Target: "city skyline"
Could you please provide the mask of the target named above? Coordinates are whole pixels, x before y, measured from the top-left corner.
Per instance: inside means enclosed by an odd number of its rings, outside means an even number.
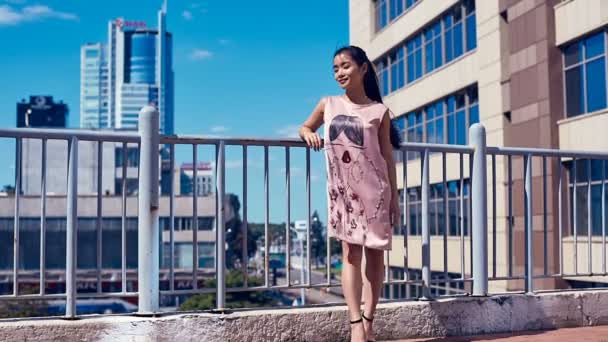
[[[143,106],[152,105],[159,109],[160,117],[160,133],[165,134],[173,134],[174,120],[174,73],[172,65],[172,45],[173,38],[166,26],[166,4],[157,13],[156,27],[143,21],[136,21],[119,18],[108,21],[108,37],[106,42],[85,44],[81,46],[80,128],[103,128],[137,130],[139,112]]]
[[[175,102],[175,133],[217,136],[293,137],[320,97],[340,92],[332,77],[331,59],[334,49],[348,43],[348,1],[312,4],[253,4],[244,1],[234,4],[202,2],[169,3],[168,24],[174,37]],[[34,4],[27,1],[21,4],[5,1],[0,3],[0,30],[10,38],[4,46],[16,53],[0,56],[0,64],[4,66],[5,77],[0,85],[5,91],[0,104],[0,127],[14,127],[15,102],[32,94],[47,94],[64,100],[71,109],[68,119],[69,127],[79,127],[80,46],[86,43],[107,40],[107,21],[119,17],[134,21],[156,22],[155,12],[161,4],[140,1],[125,3],[111,0],[101,7],[93,7],[87,4],[56,1],[43,5],[45,12],[37,17],[29,15]],[[282,151],[270,150],[271,179],[271,221],[284,221],[284,159]],[[312,153],[313,209],[318,209],[325,222],[325,192],[323,188],[324,166],[322,153]],[[227,190],[241,196],[241,151],[227,149]],[[253,148],[250,157],[250,184],[261,197],[263,185],[252,184],[251,179],[263,180],[262,153]],[[292,184],[295,189],[304,184],[304,152],[292,151]],[[14,164],[0,171],[1,184],[14,184]],[[263,201],[250,201],[249,213],[263,220]],[[305,196],[292,189],[292,209],[305,208]],[[191,146],[175,150],[178,162],[191,162]],[[5,139],[0,143],[7,151],[14,151],[14,142]],[[200,153],[200,160],[212,161],[213,153]],[[298,10],[299,16],[284,15]]]

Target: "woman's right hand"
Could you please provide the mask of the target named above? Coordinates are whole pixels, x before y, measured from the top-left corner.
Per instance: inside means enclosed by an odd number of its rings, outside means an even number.
[[[300,136],[305,143],[311,148],[316,151],[322,150],[323,146],[323,141],[317,133],[303,127],[301,130]]]
[[[299,135],[302,140],[307,144],[309,148],[313,148],[316,152],[323,148],[323,141],[319,135],[316,132],[320,127],[323,123],[324,110],[326,102],[326,98],[322,98],[306,121],[304,122],[299,130]]]

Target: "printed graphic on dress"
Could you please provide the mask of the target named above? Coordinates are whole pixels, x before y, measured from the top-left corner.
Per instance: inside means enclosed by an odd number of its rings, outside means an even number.
[[[366,154],[364,142],[364,127],[361,118],[354,116],[336,115],[329,125],[328,162],[328,194],[330,214],[329,221],[331,228],[335,234],[351,236],[353,231],[359,228],[366,230],[369,224],[377,219],[379,210],[383,205],[386,185],[382,178],[381,172]],[[365,203],[364,198],[370,196],[362,196],[360,192],[369,188],[379,192],[373,196],[375,203]],[[374,207],[366,209],[366,204]]]

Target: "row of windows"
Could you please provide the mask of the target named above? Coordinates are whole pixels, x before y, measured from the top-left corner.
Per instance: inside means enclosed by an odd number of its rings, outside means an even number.
[[[423,295],[421,284],[396,284],[392,285],[384,285],[384,289],[383,298],[391,299],[417,298]],[[464,292],[465,286],[463,281],[457,281],[463,277],[459,274],[453,273],[448,273],[447,277],[453,281],[447,282],[442,282],[432,283],[430,287],[431,295],[435,297],[445,295],[460,294]],[[403,280],[405,273],[403,268],[391,267],[392,280]],[[422,272],[418,269],[408,269],[408,278],[411,280],[417,280],[422,279]],[[431,283],[434,280],[442,280],[446,278],[446,273],[442,272],[431,272]]]
[[[607,102],[606,59],[606,43],[607,35],[604,31],[584,38],[569,45],[563,48],[563,54],[566,104],[566,116],[571,117],[604,109],[607,107]]]
[[[414,5],[422,0],[376,0],[374,5],[375,11],[375,25],[376,31],[378,31],[385,27],[391,22],[395,20]]]
[[[393,119],[394,123],[402,135],[402,141],[411,142],[443,144],[451,144],[466,145],[468,142],[468,127],[475,123],[479,123],[479,116],[478,95],[477,86],[472,86],[464,90],[448,96],[419,109]],[[411,160],[419,157],[419,153],[412,152],[408,152],[407,159]],[[401,152],[397,152],[395,157],[398,162],[403,160]]]
[[[602,214],[602,183],[608,180],[608,176],[605,174],[608,167],[608,161],[582,159],[575,162],[569,161],[564,163],[564,166],[568,172],[569,193],[570,223],[570,234],[574,234],[574,220],[576,211],[576,231],[578,236],[587,236],[589,224],[591,227],[591,234],[597,236],[602,236],[602,229],[603,225]],[[607,185],[604,201],[608,204],[608,187]],[[588,196],[588,186],[591,185],[591,197]],[[608,205],[604,214],[608,219]],[[574,197],[574,189],[576,185],[576,201]],[[573,206],[576,202],[576,210]]]
[[[193,217],[174,217],[174,230],[179,231],[191,231],[193,226]],[[199,216],[197,219],[198,230],[212,230],[214,227],[215,221],[214,217],[203,217]],[[163,231],[169,231],[171,227],[170,226],[171,221],[169,217],[163,217],[159,219],[159,228]]]
[[[468,235],[469,231],[470,194],[469,185],[469,180],[465,179],[461,185],[459,180],[447,182],[445,189],[443,183],[433,184],[429,186],[429,226],[431,235],[443,235],[445,231],[450,236],[460,236],[461,230],[464,235]],[[407,220],[404,219],[403,189],[399,189],[400,207],[401,217],[403,226],[400,231],[395,231],[394,234],[403,234],[404,229],[408,229],[409,235],[421,235],[422,231],[422,198],[421,187],[411,187],[407,189]],[[444,192],[447,196],[447,209],[444,200]]]
[[[419,33],[409,39],[389,53],[377,60],[375,65],[379,80],[381,93],[386,95],[404,87],[441,66],[452,61],[463,54],[476,48],[477,44],[475,16],[475,4],[473,0],[468,0],[460,3],[445,13],[441,18],[427,26]]]
[[[188,242],[189,243],[175,243],[174,248],[174,267],[180,269],[192,269],[193,265],[193,244]],[[206,242],[198,242],[198,266],[201,268],[210,268],[214,267],[215,257],[214,259],[215,247],[214,243]],[[163,244],[162,253],[162,262],[161,267],[166,268],[170,267],[171,260],[170,245],[168,244]]]

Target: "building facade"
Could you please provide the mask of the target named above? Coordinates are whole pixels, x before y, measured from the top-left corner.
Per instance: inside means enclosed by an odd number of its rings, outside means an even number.
[[[16,119],[17,123],[17,127],[62,128],[66,128],[69,111],[68,105],[61,101],[55,103],[52,96],[30,96],[29,102],[23,100],[17,104]]]
[[[468,145],[468,128],[478,121],[486,127],[488,146],[530,147],[575,150],[607,151],[608,140],[599,130],[608,119],[606,81],[606,30],[608,22],[608,3],[598,0],[386,0],[360,1],[352,0],[349,5],[351,44],[364,48],[375,66],[384,100],[394,114],[393,120],[402,132],[404,141]],[[534,191],[534,241],[540,256],[535,258],[534,274],[558,273],[560,244],[565,256],[573,255],[573,219],[577,217],[578,236],[586,238],[590,226],[593,236],[601,235],[601,185],[605,178],[601,161],[534,158],[532,163],[534,188],[547,190],[547,201],[543,209],[543,191]],[[431,265],[433,277],[446,278],[470,277],[471,266],[468,167],[464,167],[461,183],[458,155],[446,155],[445,182],[443,180],[442,154],[432,154],[430,158],[430,193]],[[488,196],[496,197],[496,209],[488,202],[488,216],[496,219],[496,229],[489,223],[489,254],[497,256],[488,263],[490,275],[499,279],[490,282],[490,291],[522,290],[523,280],[500,280],[501,277],[523,275],[525,267],[524,239],[523,158],[506,159],[499,155],[496,159],[496,193],[492,194],[492,184],[488,183]],[[397,176],[401,194],[401,207],[405,206],[404,226],[396,230],[390,260],[393,278],[404,278],[404,259],[408,260],[411,278],[416,278],[421,266],[421,201],[420,153],[410,151],[404,155],[398,154],[398,176],[407,168],[407,185]],[[547,277],[535,281],[535,289],[592,285],[592,278]],[[559,174],[566,183],[561,190],[567,204],[564,215],[564,238],[559,239],[558,198]],[[593,273],[601,272],[601,245],[593,240]],[[582,250],[579,242],[579,272],[587,267],[587,250]],[[414,290],[403,286],[388,289],[392,297]],[[576,267],[565,257],[564,274],[573,274]],[[438,284],[456,291],[463,288],[460,282]],[[404,246],[404,232],[408,235],[407,255]],[[578,177],[573,177],[573,164],[578,166]],[[448,255],[443,254],[444,232]],[[587,194],[587,185],[591,185],[591,198]],[[461,163],[469,166],[468,155]]]
[[[145,22],[137,21],[130,21],[119,18],[108,22],[108,43],[88,43],[81,47],[81,127],[90,128],[137,129],[139,110],[146,105],[152,105],[159,109],[160,117],[160,131],[164,134],[172,134],[174,129],[174,87],[172,63],[172,35],[166,29],[166,9],[162,8],[158,13],[157,29],[148,28]]]
[[[199,162],[196,166],[196,175],[195,172],[195,167],[193,163],[183,163],[180,168],[180,195],[193,195],[196,184],[196,194],[199,196],[208,196],[215,192],[214,182],[213,184],[214,176],[213,168],[210,162]]]

